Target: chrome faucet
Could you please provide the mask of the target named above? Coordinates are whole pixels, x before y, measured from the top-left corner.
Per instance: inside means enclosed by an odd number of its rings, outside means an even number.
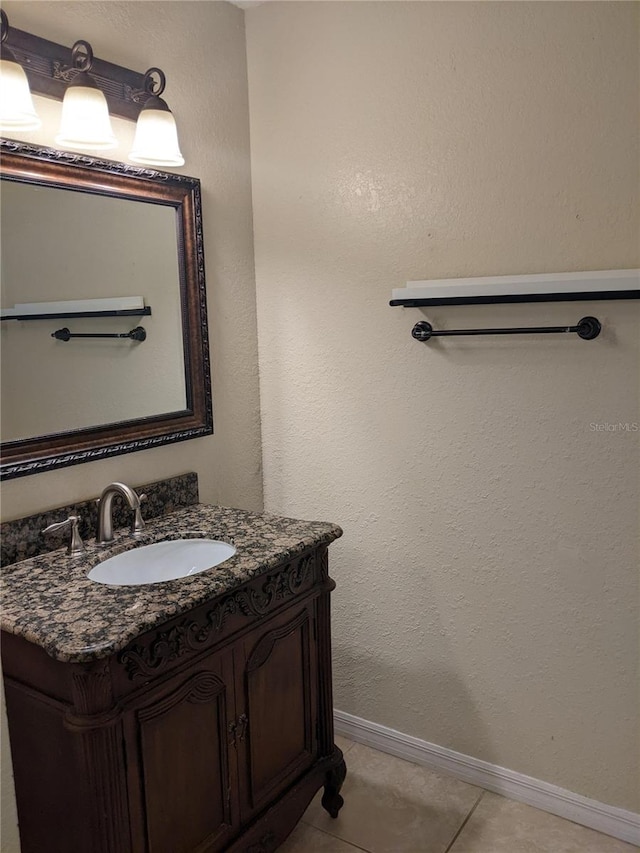
[[[119,482],[115,482],[110,484],[104,489],[100,498],[97,502],[99,507],[98,516],[98,523],[97,542],[103,544],[111,543],[114,539],[113,528],[112,505],[114,496],[118,494],[125,498],[134,513],[134,517],[131,530],[132,536],[140,536],[144,530],[145,526],[140,507],[141,502],[147,497],[143,494],[139,496],[135,491],[125,484]]]

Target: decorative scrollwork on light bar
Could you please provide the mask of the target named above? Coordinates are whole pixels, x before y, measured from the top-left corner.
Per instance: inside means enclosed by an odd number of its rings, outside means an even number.
[[[33,93],[62,100],[68,83],[73,81],[78,72],[72,58],[72,48],[52,42],[22,30],[10,26],[6,40],[6,44],[25,71]],[[93,61],[91,75],[106,97],[110,114],[136,121],[141,108],[152,95],[145,89],[145,74],[137,72],[96,57]]]

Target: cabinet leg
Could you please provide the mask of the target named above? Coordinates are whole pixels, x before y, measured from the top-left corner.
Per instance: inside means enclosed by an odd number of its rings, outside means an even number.
[[[337,818],[339,812],[344,803],[340,791],[346,776],[347,771],[344,758],[337,766],[327,772],[325,779],[324,792],[322,799],[322,807],[329,813],[332,818]]]

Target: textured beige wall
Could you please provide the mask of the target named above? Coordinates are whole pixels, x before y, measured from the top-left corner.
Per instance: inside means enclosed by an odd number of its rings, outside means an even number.
[[[198,471],[202,500],[255,509],[262,508],[262,488],[249,152],[249,133],[243,12],[224,2],[14,2],[2,2],[12,25],[60,43],[71,44],[79,37],[91,41],[96,55],[140,71],[158,64],[167,74],[166,98],[176,117],[186,166],[180,171],[199,177],[202,183],[209,322],[213,375],[215,436],[8,482],[2,486],[2,516],[6,519],[97,494],[111,480],[139,483],[191,470]],[[13,853],[18,847],[10,809],[3,809],[2,853]],[[9,761],[3,761],[3,799],[11,793]],[[115,152],[114,159],[124,158],[124,153]]]
[[[334,601],[335,705],[348,712],[624,808],[637,808],[637,730],[638,464],[636,432],[596,430],[590,424],[638,423],[638,302],[441,308],[429,312],[388,307],[391,289],[413,279],[634,267],[638,265],[638,5],[629,3],[274,3],[246,12],[247,27],[265,500],[268,511],[335,520],[346,534],[332,549],[332,572],[338,583]],[[411,326],[426,314],[436,327],[566,324],[592,312],[601,318],[605,332],[593,343],[571,337],[473,338],[420,344],[410,339]]]

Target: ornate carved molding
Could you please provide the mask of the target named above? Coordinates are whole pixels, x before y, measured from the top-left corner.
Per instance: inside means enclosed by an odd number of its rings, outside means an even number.
[[[203,370],[204,379],[203,388],[207,417],[204,429],[208,432],[213,431],[211,370],[209,345],[206,288],[203,229],[202,202],[200,183],[193,188],[195,240],[196,267],[195,272],[200,300],[201,309],[199,313],[200,333],[203,344],[202,348]]]
[[[11,139],[1,138],[0,143],[0,150],[4,153],[13,153],[27,156],[48,162],[71,164],[116,174],[134,177],[162,183],[169,181],[190,186],[198,185],[197,179],[186,175],[162,172],[156,170],[117,161],[106,160],[79,153],[51,148]]]
[[[90,449],[79,452],[60,452],[56,456],[32,460],[22,463],[7,463],[2,470],[2,478],[7,479],[57,469],[71,465],[97,460],[136,451],[143,450],[179,441],[202,437],[211,434],[211,424],[200,427],[177,430],[170,435],[158,436],[122,442],[105,447]],[[207,399],[211,399],[210,392]]]
[[[270,575],[259,589],[248,587],[242,588],[221,598],[200,622],[196,619],[184,620],[167,631],[159,632],[149,645],[135,644],[124,650],[119,656],[118,661],[125,666],[129,679],[149,676],[165,668],[170,662],[204,647],[211,638],[221,631],[228,616],[240,614],[248,618],[263,616],[276,607],[278,603],[294,596],[313,575],[315,567],[315,554],[310,554]]]
[[[107,660],[99,660],[95,664],[78,669],[74,669],[72,676],[74,704],[74,710],[79,714],[90,715],[100,713],[110,709],[113,704],[110,670]]]
[[[93,827],[94,846],[91,853],[112,853],[117,850],[121,853],[129,853],[131,846],[129,827],[129,808],[123,758],[123,736],[120,727],[109,727],[86,734],[82,737],[81,746],[86,782],[88,789],[89,819]]]
[[[126,789],[122,775],[122,731],[117,724],[121,713],[114,703],[109,660],[98,660],[92,664],[75,667],[72,672],[73,697],[74,705],[64,716],[65,727],[79,733],[78,746],[84,772],[85,783],[89,791],[87,801],[89,809],[88,818],[93,828],[94,838],[98,840],[94,849],[95,853],[111,853],[114,849],[126,853],[131,849],[128,829],[129,819]]]
[[[162,716],[178,704],[185,700],[191,703],[206,703],[224,694],[225,685],[216,675],[210,672],[201,672],[190,678],[163,700],[155,703],[149,707],[138,711],[138,718],[143,722]]]
[[[271,654],[276,643],[288,636],[302,626],[309,624],[310,616],[308,609],[303,609],[294,619],[282,626],[269,632],[261,638],[251,653],[247,661],[246,668],[247,674],[261,667],[268,659]]]
[[[343,758],[339,764],[327,772],[325,779],[325,787],[322,799],[322,807],[329,813],[332,818],[337,818],[339,812],[344,803],[340,791],[347,775],[347,768]]]
[[[71,731],[88,732],[118,723],[121,713],[114,701],[109,663],[105,660],[100,660],[93,664],[72,670],[73,700],[73,707],[66,708],[63,716],[65,728]]]
[[[319,556],[320,568],[320,574],[321,578],[325,581],[329,579],[328,558],[328,548],[324,547],[320,552]]]

